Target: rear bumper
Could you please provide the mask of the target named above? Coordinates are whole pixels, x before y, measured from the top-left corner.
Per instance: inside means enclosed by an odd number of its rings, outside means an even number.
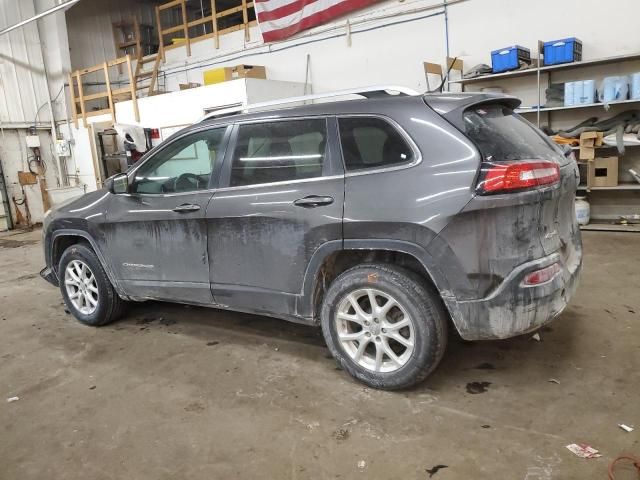
[[[502,339],[520,335],[536,330],[558,316],[568,304],[576,289],[582,266],[582,250],[579,243],[564,262],[558,253],[520,265],[488,296],[479,300],[458,301],[450,296],[443,298],[452,316],[453,321],[461,337],[466,340]],[[521,283],[526,274],[550,265],[557,262],[562,266],[562,270],[548,283],[531,287],[522,287]]]
[[[45,280],[55,286],[59,286],[59,282],[57,277],[55,273],[50,267],[47,267],[40,271],[40,276]]]

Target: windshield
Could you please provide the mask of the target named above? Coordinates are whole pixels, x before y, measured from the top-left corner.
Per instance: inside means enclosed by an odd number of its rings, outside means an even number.
[[[476,145],[486,161],[513,161],[529,159],[537,159],[561,161],[562,156],[550,140],[529,123],[507,106],[496,104],[477,106],[466,110],[463,117],[464,121],[465,132]]]

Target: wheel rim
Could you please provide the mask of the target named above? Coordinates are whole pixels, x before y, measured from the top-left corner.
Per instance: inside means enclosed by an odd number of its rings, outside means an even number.
[[[346,353],[359,365],[371,371],[384,373],[393,372],[403,367],[409,360],[414,350],[415,342],[414,326],[413,321],[403,306],[392,296],[379,290],[367,288],[354,291],[347,295],[340,303],[335,315],[335,324],[339,342]]]
[[[92,314],[97,309],[99,297],[97,282],[95,276],[87,264],[79,260],[73,260],[67,266],[65,272],[65,287],[70,301],[77,310],[83,314],[88,315]]]

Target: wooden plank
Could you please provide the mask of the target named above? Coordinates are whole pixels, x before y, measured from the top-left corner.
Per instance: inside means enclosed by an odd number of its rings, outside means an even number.
[[[114,102],[111,89],[111,85],[109,75],[108,66],[107,62],[104,62],[104,68],[105,80],[107,91],[107,95],[109,104],[109,108],[111,113],[113,123],[116,124]]]
[[[48,191],[47,190],[47,184],[45,179],[41,178],[39,182],[43,207],[43,211],[48,211],[51,207],[51,205]]]
[[[70,104],[72,112],[72,117],[74,124],[74,126],[77,130],[78,126],[77,107],[76,103],[75,92],[73,77],[71,73],[69,73],[68,78],[70,93],[70,100],[71,100]]]
[[[150,96],[156,93],[156,88],[155,88],[157,80],[159,67],[160,63],[160,58],[158,55],[156,58],[156,62],[154,63],[153,72],[150,82],[148,91],[148,95]]]
[[[247,0],[242,0],[242,6],[243,20],[245,35],[245,41],[249,41],[250,40],[249,35],[248,17],[247,4]]]
[[[217,21],[218,16],[216,12],[217,12],[216,7],[216,0],[211,0],[212,18],[213,31],[214,41],[214,45],[216,49],[219,49],[219,35]]]
[[[181,23],[180,25],[166,29],[161,32],[163,36],[166,35],[173,33],[180,32],[184,32],[184,27]]]
[[[212,16],[208,16],[195,20],[191,21],[188,23],[188,27],[190,28],[212,21]]]
[[[136,122],[140,122],[140,118],[137,100],[136,93],[136,89],[135,82],[133,78],[133,74],[130,56],[127,54],[127,69],[129,77],[130,87],[135,118]]]
[[[182,5],[181,3],[182,11],[182,17],[184,29],[184,35],[186,44],[187,52],[187,56],[191,56],[191,49],[189,36],[188,21],[186,6],[186,1],[182,0]]]
[[[183,0],[173,0],[173,1],[160,5],[157,7],[159,10],[163,10],[179,6],[183,3]]]
[[[102,69],[102,64],[94,66],[91,67],[88,67],[78,71],[80,74],[81,75],[85,75],[87,74],[96,72]]]
[[[157,27],[159,39],[159,46],[158,55],[161,57],[163,62],[166,62],[164,50],[164,42],[163,38],[162,31],[161,19],[160,10],[158,6],[155,7],[156,13],[156,17]]]
[[[120,57],[114,60],[108,61],[107,64],[110,67],[117,65],[126,63],[126,56],[122,57]]]
[[[111,109],[103,109],[99,110],[93,110],[87,113],[86,112],[86,117],[90,117],[102,115],[109,114],[111,113]]]
[[[83,125],[86,129],[87,125],[85,108],[82,82],[80,73],[76,71],[76,77],[78,85],[78,93],[80,100],[81,113],[83,118]]]
[[[127,93],[128,94],[131,92],[130,87],[122,87],[124,88],[113,89],[112,91],[112,95],[119,95]]]
[[[86,95],[84,97],[84,101],[86,102],[92,100],[103,98],[105,98],[109,96],[109,92],[100,92],[98,93]]]
[[[140,26],[136,16],[133,17],[134,31],[136,42],[136,52],[135,52],[137,57],[141,57],[142,55],[141,39]]]

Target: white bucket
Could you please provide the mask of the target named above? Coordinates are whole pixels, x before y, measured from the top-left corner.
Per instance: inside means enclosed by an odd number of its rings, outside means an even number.
[[[576,197],[575,202],[575,210],[577,221],[579,225],[587,225],[590,220],[590,205],[586,199],[586,197]]]

